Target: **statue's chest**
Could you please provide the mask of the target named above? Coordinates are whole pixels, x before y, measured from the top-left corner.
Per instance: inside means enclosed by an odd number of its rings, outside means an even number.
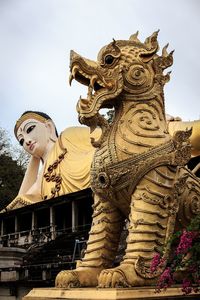
[[[136,186],[142,177],[150,171],[158,166],[169,165],[178,166],[180,158],[182,163],[188,160],[188,155],[183,155],[186,149],[176,149],[173,140],[156,147],[154,147],[148,151],[140,154],[136,154],[126,160],[117,161],[115,151],[112,152],[112,145],[106,144],[96,151],[91,170],[91,187],[93,191],[106,201],[111,201],[127,215],[131,196]]]
[[[107,140],[102,143],[101,147],[97,149],[94,155],[94,156],[91,168],[91,187],[96,190],[96,188],[101,188],[103,183],[103,187],[104,185],[105,176],[105,171],[108,167],[112,165],[118,161],[116,151],[114,139],[113,140],[110,136]]]
[[[110,144],[110,141],[105,141],[101,146],[101,148],[97,149],[94,156],[92,166],[92,170],[96,172],[97,174],[102,168],[104,169],[109,165],[110,165],[117,161],[117,158],[114,143],[112,145],[112,141]]]

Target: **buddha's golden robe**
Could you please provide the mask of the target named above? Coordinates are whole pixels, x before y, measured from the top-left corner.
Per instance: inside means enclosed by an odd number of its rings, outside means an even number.
[[[89,187],[90,181],[90,170],[91,164],[95,149],[91,144],[89,130],[88,128],[75,127],[71,127],[62,132],[55,144],[54,148],[50,152],[45,166],[41,189],[42,199],[47,199],[53,196],[59,196],[81,190]],[[54,194],[56,187],[56,181],[53,181],[55,176],[59,176],[57,186],[61,189]],[[48,168],[54,164],[58,166],[51,172],[53,173],[48,172]],[[56,162],[63,153],[63,159],[57,164]],[[52,176],[52,180],[48,182],[49,176]],[[99,132],[97,132],[95,136],[98,136]],[[59,182],[61,178],[60,185]]]
[[[98,139],[102,130],[98,129],[91,135],[87,127],[69,127],[62,132],[56,141],[54,146],[50,151],[42,171],[41,190],[40,194],[31,194],[19,195],[7,206],[6,210],[15,209],[30,204],[55,197],[78,191],[90,187],[90,170],[91,164],[95,150],[91,143],[90,137]]]

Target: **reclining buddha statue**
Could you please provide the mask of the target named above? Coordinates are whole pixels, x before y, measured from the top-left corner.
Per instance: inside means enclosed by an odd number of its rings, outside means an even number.
[[[20,144],[26,152],[30,154],[30,158],[25,175],[17,196],[6,208],[6,210],[14,209],[48,199],[85,189],[89,187],[90,181],[90,167],[95,149],[91,144],[89,129],[86,127],[72,127],[66,128],[59,136],[56,127],[52,119],[46,113],[35,111],[25,111],[17,121],[14,130],[15,135]],[[93,135],[97,137],[99,134],[97,130]]]

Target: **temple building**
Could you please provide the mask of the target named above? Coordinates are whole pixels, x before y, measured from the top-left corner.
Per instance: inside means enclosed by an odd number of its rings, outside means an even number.
[[[90,188],[83,190],[40,202],[16,209],[5,212],[0,214],[1,233],[0,238],[0,300],[20,299],[30,291],[34,287],[54,286],[55,277],[61,270],[74,268],[77,261],[81,258],[88,235],[91,222],[92,208],[93,197]]]

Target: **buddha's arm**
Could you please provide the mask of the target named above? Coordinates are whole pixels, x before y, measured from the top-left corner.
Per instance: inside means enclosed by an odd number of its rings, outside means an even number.
[[[37,201],[41,200],[41,188],[43,176],[43,167],[42,170],[39,172],[35,181],[31,186],[26,192],[25,194],[28,196],[32,195]]]
[[[27,169],[24,177],[18,194],[24,195],[25,194],[30,193],[31,188],[34,186],[37,181],[39,169],[40,161],[40,159],[33,156],[31,156],[29,163],[27,167]]]
[[[32,156],[30,159],[28,166],[18,194],[15,198],[6,208],[6,210],[10,210],[25,206],[41,200],[41,178],[40,174],[38,175],[40,160]]]

